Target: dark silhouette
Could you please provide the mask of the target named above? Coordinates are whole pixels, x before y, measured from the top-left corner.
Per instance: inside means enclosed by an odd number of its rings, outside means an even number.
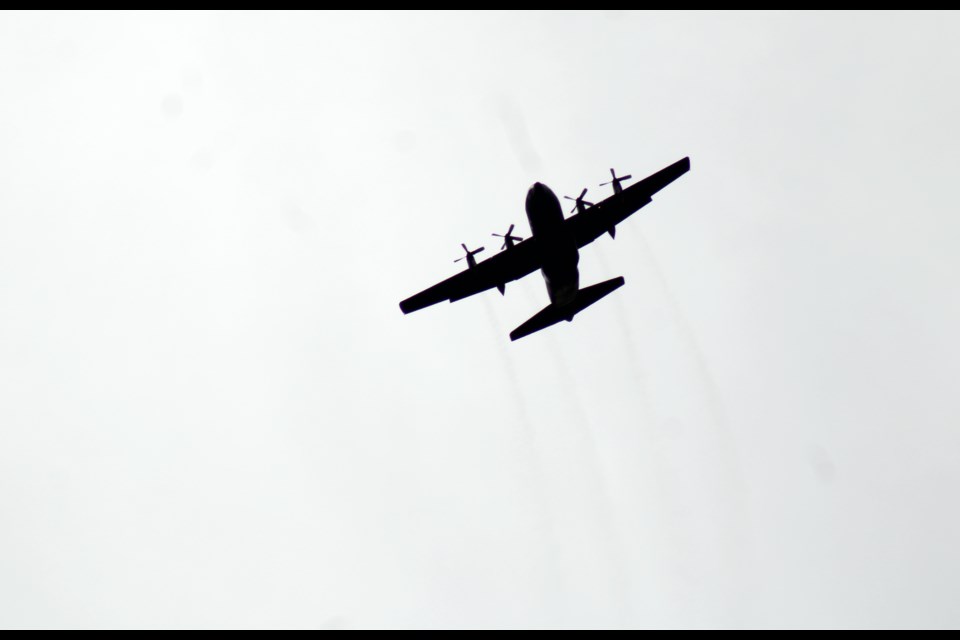
[[[514,242],[519,242],[523,240],[523,238],[511,235],[515,225],[511,224],[506,234],[490,234],[494,237],[502,238],[504,241],[500,251],[514,247]]]
[[[575,202],[575,215],[565,219],[559,200],[548,187],[538,182],[529,189],[526,199],[526,211],[532,234],[526,241],[512,235],[514,224],[504,235],[492,234],[505,240],[501,252],[478,264],[473,256],[484,248],[471,251],[461,244],[466,255],[458,260],[467,259],[468,269],[429,288],[401,302],[399,307],[406,314],[446,300],[453,302],[495,287],[503,294],[506,283],[521,278],[538,269],[542,272],[551,303],[510,333],[511,340],[516,340],[564,320],[571,321],[575,315],[623,285],[625,280],[619,277],[580,289],[578,268],[579,250],[606,232],[615,237],[616,226],[651,201],[653,195],[689,170],[690,158],[685,158],[629,187],[623,188],[620,182],[631,179],[630,175],[620,177],[610,168],[612,180],[601,185],[613,185],[614,195],[596,204],[585,202],[586,189],[576,198],[564,197]]]
[[[582,214],[585,210],[585,205],[590,206],[594,206],[594,203],[583,200],[589,189],[584,188],[581,193],[577,198],[572,198],[569,196],[564,196],[564,198],[575,202],[575,206],[570,211],[571,215],[575,211]]]
[[[469,250],[465,244],[460,244],[466,255],[453,261],[455,263],[465,259],[467,260],[468,268],[474,268],[477,264],[474,255],[484,251],[484,247],[481,247],[475,250]]]
[[[599,186],[613,185],[615,195],[622,193],[622,189],[621,182],[632,178],[632,175],[628,175],[621,177],[617,177],[615,172],[613,168],[610,168],[610,172],[612,177],[612,180],[608,182],[602,183]]]

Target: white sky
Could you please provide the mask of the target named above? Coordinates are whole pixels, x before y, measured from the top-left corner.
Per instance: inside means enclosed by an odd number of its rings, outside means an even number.
[[[2,14],[0,22],[0,627],[367,627],[504,626],[957,627],[960,442],[958,255],[960,240],[960,47],[958,14]],[[467,300],[402,316],[398,301],[455,272],[460,242],[493,250],[510,222],[528,235],[522,200],[535,179],[563,194],[601,197],[609,166],[640,178],[689,154],[693,168],[618,230],[581,252],[582,285],[623,274],[627,285],[573,321],[511,344],[507,333],[548,303],[540,275]]]

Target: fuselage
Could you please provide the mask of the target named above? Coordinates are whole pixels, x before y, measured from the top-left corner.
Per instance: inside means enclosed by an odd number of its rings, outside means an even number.
[[[573,301],[579,288],[579,276],[578,267],[579,255],[575,240],[564,226],[564,216],[559,200],[549,187],[538,182],[529,189],[526,199],[526,211],[530,227],[541,258],[542,272],[551,302],[556,305],[564,305]]]

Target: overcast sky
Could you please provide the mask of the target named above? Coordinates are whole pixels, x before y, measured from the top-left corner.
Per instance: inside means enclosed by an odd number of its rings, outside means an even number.
[[[960,302],[956,293],[960,242],[960,21],[957,14],[573,14],[107,14],[1,13],[0,18],[0,627],[959,627]],[[461,241],[494,252],[510,223],[525,237],[524,193],[538,179],[563,194],[603,198],[610,167],[639,179],[685,156],[693,167],[637,215],[581,252],[581,285],[623,275],[627,285],[576,318],[512,344],[507,334],[549,302],[539,274],[497,291],[403,316],[398,301],[456,272]]]

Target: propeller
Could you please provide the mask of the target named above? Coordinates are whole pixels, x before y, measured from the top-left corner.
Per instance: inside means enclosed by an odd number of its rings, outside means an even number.
[[[512,248],[514,246],[513,242],[519,242],[523,240],[523,238],[512,235],[513,230],[515,225],[511,224],[505,235],[497,234],[491,234],[492,236],[502,238],[504,241],[501,250]]]
[[[474,257],[477,254],[483,251],[485,247],[481,247],[477,249],[472,251],[467,248],[465,244],[460,244],[466,255],[459,258],[454,261],[455,263],[465,259],[467,260],[468,266],[470,268],[476,266],[476,261]]]
[[[585,209],[584,205],[590,206],[594,206],[594,204],[583,199],[589,189],[584,188],[580,195],[576,198],[572,198],[568,196],[564,196],[564,198],[575,202],[575,207],[569,212],[572,213],[576,210],[578,213],[582,213]]]
[[[632,175],[628,175],[618,178],[613,168],[610,168],[610,172],[612,177],[611,181],[603,183],[599,186],[613,185],[614,191],[616,195],[622,192],[621,181],[632,179]]]

